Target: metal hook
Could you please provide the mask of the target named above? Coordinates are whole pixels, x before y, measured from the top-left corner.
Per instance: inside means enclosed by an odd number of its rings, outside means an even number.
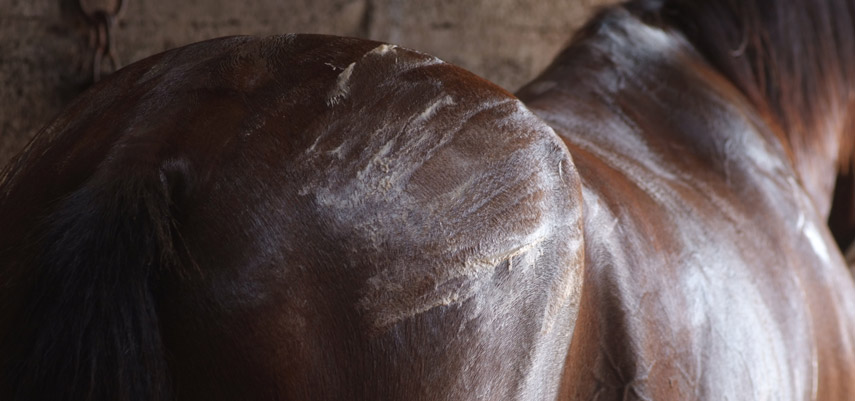
[[[89,44],[93,47],[92,70],[94,82],[100,81],[104,56],[106,55],[113,72],[119,69],[120,65],[114,47],[112,36],[112,27],[119,14],[123,11],[126,5],[126,0],[103,1],[91,0],[78,0],[80,7],[90,26],[91,36],[95,41]]]

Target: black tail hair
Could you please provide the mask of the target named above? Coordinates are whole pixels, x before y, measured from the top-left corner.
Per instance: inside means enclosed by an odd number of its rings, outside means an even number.
[[[2,380],[10,380],[1,387],[11,388],[13,400],[165,400],[170,398],[170,384],[156,309],[155,278],[176,261],[172,238],[174,225],[171,217],[168,191],[157,177],[117,178],[114,174],[112,179],[100,180],[94,178],[61,201],[34,232],[31,256],[22,268],[28,269],[26,307],[17,316],[11,337],[18,344]]]

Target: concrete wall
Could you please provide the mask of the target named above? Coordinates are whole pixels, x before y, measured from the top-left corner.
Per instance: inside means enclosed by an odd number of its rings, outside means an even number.
[[[597,6],[613,0],[279,0],[126,0],[126,6],[114,29],[113,38],[117,55],[123,65],[177,46],[220,36],[243,34],[265,35],[292,32],[321,33],[361,37],[390,42],[429,53],[468,69],[512,91],[532,78],[549,63],[551,59]],[[0,168],[43,126],[90,83],[92,51],[89,47],[89,29],[82,16],[77,0],[0,0],[0,155]]]

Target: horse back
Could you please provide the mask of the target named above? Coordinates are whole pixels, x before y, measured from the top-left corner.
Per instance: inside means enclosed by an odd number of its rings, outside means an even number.
[[[643,399],[844,399],[855,390],[855,326],[855,288],[826,227],[800,183],[771,125],[679,35],[643,23],[618,8],[600,18],[543,75],[521,90],[519,96],[564,139],[574,159],[583,184],[586,277],[577,327],[565,367],[566,381],[561,393],[569,399],[637,397]]]
[[[2,399],[23,399],[469,399],[473,393],[496,399],[553,398],[561,374],[552,368],[563,363],[580,294],[582,268],[581,197],[578,176],[565,146],[513,96],[477,77],[430,56],[375,42],[320,36],[288,35],[261,39],[240,37],[209,41],[165,53],[132,65],[99,83],[43,131],[5,174],[0,191],[0,264],[4,287],[0,325],[4,346]]]

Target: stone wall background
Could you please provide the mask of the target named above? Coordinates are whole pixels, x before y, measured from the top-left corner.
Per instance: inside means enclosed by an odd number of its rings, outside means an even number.
[[[616,0],[233,0],[125,0],[126,4],[113,30],[115,51],[123,65],[162,51],[209,38],[242,34],[266,35],[293,32],[330,34],[360,37],[389,42],[429,53],[470,70],[512,91],[524,84],[544,68],[578,28],[598,7]],[[36,132],[91,83],[91,63],[93,51],[89,46],[89,30],[77,0],[0,0],[0,159],[0,169],[17,153]]]

